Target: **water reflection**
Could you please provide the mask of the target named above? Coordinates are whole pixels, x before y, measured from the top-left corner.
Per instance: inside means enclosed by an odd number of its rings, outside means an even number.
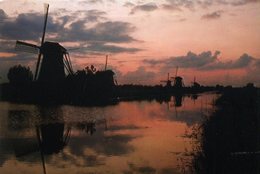
[[[25,128],[29,127],[29,126],[30,112],[26,110],[12,110],[8,111],[8,128],[11,130],[23,130]]]
[[[90,121],[92,122],[87,122],[79,123],[78,122],[77,127],[82,130],[91,135],[96,131],[95,124],[95,122]]]
[[[64,133],[64,124],[60,123],[50,123],[52,124],[44,125],[40,125],[40,127],[37,127],[36,129],[38,139],[40,143],[40,146],[43,152],[43,153],[48,154],[58,153],[61,149],[62,150],[67,143],[69,138],[70,133],[70,129],[69,127],[65,134]]]
[[[184,96],[180,94],[176,94],[174,97],[174,106],[177,107],[181,107],[182,105],[183,97]]]
[[[168,104],[173,102],[175,107],[180,107],[182,106],[183,96],[184,98],[183,94],[179,93],[181,94],[176,94],[173,96],[171,95],[159,96],[154,99],[161,104],[165,102],[165,103],[169,103]]]
[[[39,107],[38,109],[39,111],[41,122],[39,125],[36,125],[36,133],[39,144],[41,151],[45,154],[50,154],[57,153],[64,148],[65,144],[66,145],[70,135],[71,128],[72,127],[68,126],[65,131],[65,125],[64,123],[62,111],[60,107]]]
[[[168,96],[159,102],[155,101],[142,101],[122,102],[115,106],[97,107],[55,106],[49,107],[45,106],[25,105],[20,105],[8,103],[0,103],[1,106],[0,111],[2,115],[0,122],[0,173],[13,173],[17,172],[11,166],[17,166],[26,173],[62,173],[66,172],[75,173],[145,173],[179,173],[177,165],[177,157],[173,155],[172,151],[183,151],[190,146],[186,139],[182,136],[189,127],[194,124],[200,122],[201,118],[201,108],[205,106],[210,107],[205,101],[210,101],[215,95],[199,96],[196,103],[189,97],[179,96]]]

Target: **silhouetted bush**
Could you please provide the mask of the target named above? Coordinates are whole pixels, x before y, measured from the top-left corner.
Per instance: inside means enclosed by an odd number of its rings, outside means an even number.
[[[16,65],[12,67],[9,70],[8,75],[7,75],[10,82],[10,83],[17,84],[23,84],[31,82],[33,78],[33,74],[29,67],[25,67],[20,65]]]

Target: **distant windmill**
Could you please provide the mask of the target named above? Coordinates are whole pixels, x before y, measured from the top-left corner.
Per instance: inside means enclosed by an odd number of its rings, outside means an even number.
[[[171,85],[170,74],[168,72],[167,80],[161,80],[160,82],[166,83],[166,87],[171,87]]]
[[[192,83],[192,87],[195,88],[199,88],[201,85],[197,82],[196,81],[196,76],[194,76],[194,78],[193,82],[190,83]]]
[[[184,87],[183,78],[179,76],[178,75],[178,67],[177,65],[176,70],[175,77],[171,77],[173,80],[174,78],[174,87],[179,88],[180,88]]]
[[[17,41],[16,44],[15,49],[21,51],[32,53],[38,53],[38,57],[34,79],[35,80],[41,81],[47,83],[54,83],[59,82],[65,78],[65,72],[64,68],[66,69],[69,74],[73,74],[73,71],[69,55],[66,49],[59,44],[60,43],[52,42],[46,42],[45,40],[45,36],[47,21],[48,16],[49,4],[45,4],[45,16],[42,37],[40,46],[35,45],[33,44],[20,41]],[[42,57],[42,62],[41,60]]]

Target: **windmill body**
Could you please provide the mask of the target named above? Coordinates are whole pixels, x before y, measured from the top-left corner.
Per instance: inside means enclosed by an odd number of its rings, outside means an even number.
[[[176,70],[175,77],[170,77],[174,79],[174,87],[176,88],[180,88],[184,87],[183,78],[181,76],[177,76],[178,72],[178,67],[177,65]]]
[[[40,82],[49,83],[54,84],[52,83],[57,83],[62,82],[65,78],[65,74],[63,58],[64,54],[66,54],[66,49],[59,44],[60,43],[50,42],[45,42],[41,48],[41,53],[43,56],[39,73],[38,77],[38,81]]]
[[[174,87],[176,88],[180,88],[184,87],[183,80],[183,78],[179,76],[176,76],[174,79]]]

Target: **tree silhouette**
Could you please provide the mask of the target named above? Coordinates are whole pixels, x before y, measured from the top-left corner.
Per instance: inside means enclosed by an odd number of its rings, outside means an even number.
[[[16,66],[11,67],[8,72],[8,75],[7,75],[10,82],[10,83],[17,84],[23,84],[31,82],[33,78],[33,74],[29,67],[27,67],[19,65],[14,65]]]

